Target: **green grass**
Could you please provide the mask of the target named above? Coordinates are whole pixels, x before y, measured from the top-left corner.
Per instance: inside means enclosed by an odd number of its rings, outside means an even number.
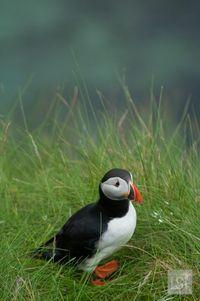
[[[122,86],[125,94],[124,110],[110,115],[102,96],[98,91],[104,113],[93,109],[89,98],[83,103],[84,96],[88,96],[86,88],[79,91],[81,100],[77,99],[77,89],[69,105],[59,94],[50,107],[43,123],[35,131],[30,131],[21,100],[20,105],[24,127],[16,126],[12,117],[1,119],[0,144],[0,300],[103,300],[199,300],[200,293],[198,289],[199,271],[199,257],[200,235],[199,231],[200,193],[199,186],[200,168],[198,148],[200,143],[193,138],[192,124],[186,110],[178,126],[172,130],[171,121],[162,107],[161,98],[157,107],[153,100],[147,116],[138,111],[126,86]],[[63,224],[70,215],[84,205],[98,199],[98,183],[104,173],[112,167],[126,168],[133,173],[135,182],[142,192],[144,199],[144,206],[137,206],[138,221],[135,234],[128,245],[114,255],[120,262],[120,270],[114,275],[113,280],[103,287],[94,287],[89,284],[88,276],[74,270],[69,266],[62,266],[30,258],[29,252],[51,237]],[[167,295],[167,276],[168,270],[193,269],[193,294],[188,296]],[[195,123],[197,138],[200,133]],[[186,140],[185,131],[190,138]]]

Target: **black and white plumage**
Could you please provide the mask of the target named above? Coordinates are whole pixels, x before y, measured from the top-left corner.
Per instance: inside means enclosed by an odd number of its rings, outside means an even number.
[[[115,168],[106,173],[102,179],[99,186],[99,200],[95,203],[90,204],[84,207],[71,216],[57,234],[42,246],[35,251],[34,254],[46,259],[64,263],[72,259],[76,262],[79,268],[89,272],[94,270],[100,261],[109,256],[129,241],[134,232],[136,225],[136,212],[131,202],[133,200],[141,202],[142,198],[137,188],[132,182],[132,175],[127,171],[123,169],[119,169]],[[52,243],[53,247],[44,251],[43,246],[48,246]]]

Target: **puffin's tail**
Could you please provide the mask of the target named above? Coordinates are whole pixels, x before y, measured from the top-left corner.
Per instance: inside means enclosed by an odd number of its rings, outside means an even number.
[[[53,237],[48,240],[48,241],[44,243],[36,249],[32,250],[31,255],[31,257],[36,258],[47,260],[51,260],[55,261],[56,257],[57,257],[56,250],[54,246],[50,247],[48,247],[49,245],[55,241],[55,237]]]
[[[56,240],[56,236],[53,236],[53,237],[39,247],[31,251],[31,257],[41,259],[48,260],[46,261],[58,262],[62,264],[63,264],[70,260],[68,259],[70,258],[69,253],[67,250],[56,248],[55,244]]]

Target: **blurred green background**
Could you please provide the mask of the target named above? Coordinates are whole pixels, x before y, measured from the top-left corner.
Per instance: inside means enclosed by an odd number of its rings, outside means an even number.
[[[46,111],[56,92],[64,87],[63,94],[67,97],[72,94],[72,89],[77,83],[74,74],[80,73],[86,81],[92,100],[97,101],[96,89],[100,90],[114,106],[120,106],[122,99],[121,88],[117,79],[117,74],[126,75],[127,83],[137,103],[144,107],[149,101],[149,92],[153,78],[155,95],[158,99],[160,87],[164,86],[164,100],[176,119],[179,117],[188,98],[191,97],[190,111],[199,112],[200,79],[200,62],[199,58],[200,48],[200,1],[167,1],[158,0],[148,1],[104,1],[72,1],[56,0],[41,1],[25,0],[11,1],[1,0],[0,21],[0,100],[1,114],[5,114],[13,104],[17,97],[17,91],[30,83],[23,98],[26,112],[30,112],[29,117],[34,119],[37,124],[37,114]]]

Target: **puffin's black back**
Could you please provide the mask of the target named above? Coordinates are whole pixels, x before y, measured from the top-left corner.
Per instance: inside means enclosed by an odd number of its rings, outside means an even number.
[[[70,260],[75,258],[75,263],[79,262],[84,259],[90,257],[97,252],[96,245],[99,240],[101,235],[106,231],[108,223],[111,218],[107,215],[99,202],[91,204],[84,207],[71,216],[57,234],[36,250],[34,251],[33,255],[36,257],[43,258],[47,260],[52,260],[56,262],[64,263]],[[52,247],[44,251],[44,246],[46,247],[50,245],[52,243]]]
[[[56,236],[55,238],[56,244],[56,248],[60,249],[60,253],[61,257],[68,255],[67,256],[66,261],[70,258],[75,258],[79,260],[87,257],[91,257],[96,251],[96,244],[102,234],[106,231],[107,227],[110,217],[103,213],[100,203],[95,204],[90,204],[81,209],[74,214],[69,219]]]

